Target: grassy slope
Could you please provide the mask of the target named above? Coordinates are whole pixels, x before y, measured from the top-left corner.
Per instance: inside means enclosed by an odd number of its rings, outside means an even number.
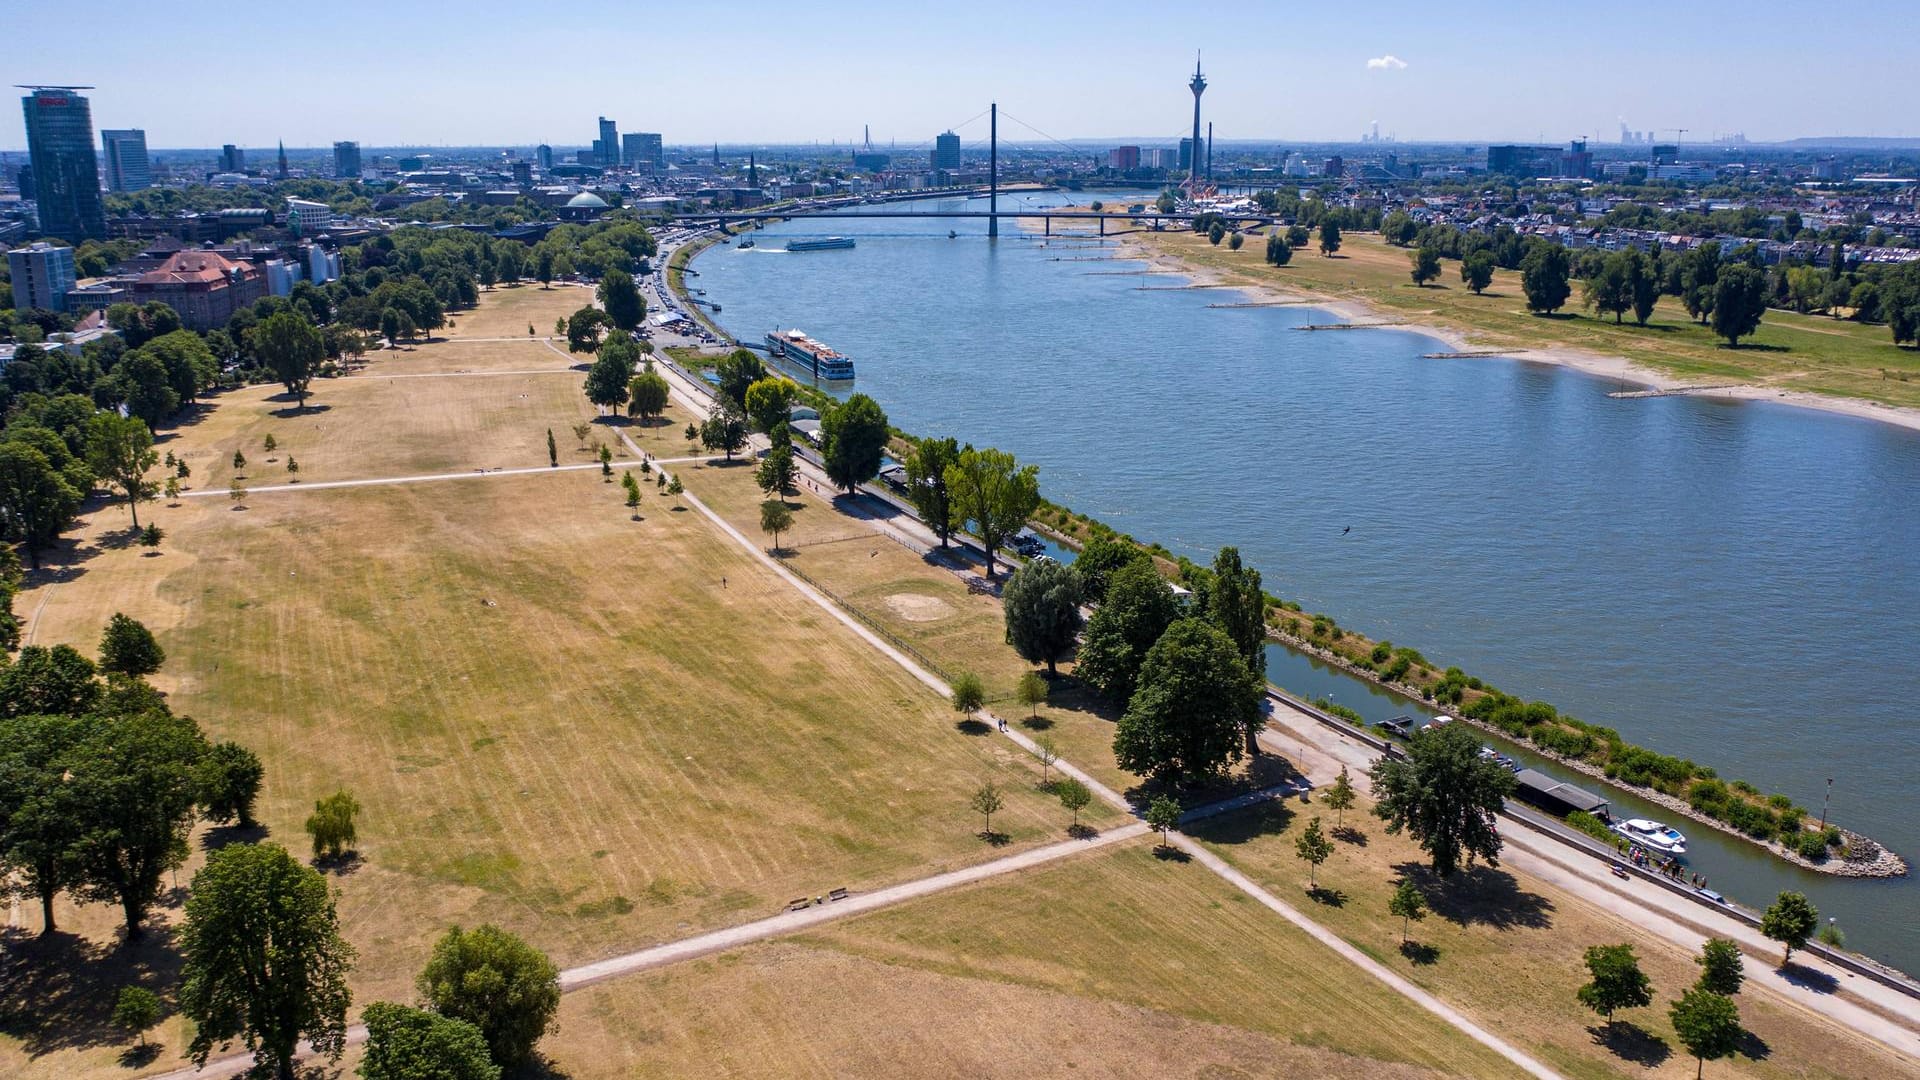
[[[1445,259],[1438,285],[1418,289],[1410,283],[1408,251],[1385,244],[1374,235],[1348,235],[1339,256],[1325,259],[1312,249],[1297,251],[1290,265],[1279,269],[1264,264],[1264,239],[1255,236],[1238,252],[1208,244],[1204,237],[1186,231],[1138,235],[1149,245],[1239,282],[1300,289],[1370,304],[1386,316],[1465,330],[1475,346],[1534,349],[1565,346],[1625,357],[1647,367],[1704,384],[1739,382],[1859,398],[1895,405],[1920,406],[1920,381],[1904,381],[1920,373],[1920,351],[1895,347],[1887,328],[1774,310],[1767,311],[1761,329],[1738,349],[1726,349],[1709,329],[1688,319],[1675,297],[1663,297],[1647,327],[1618,326],[1580,310],[1578,282],[1570,306],[1554,317],[1540,318],[1526,312],[1517,272],[1499,271],[1485,295],[1475,296],[1458,280],[1458,262]]]

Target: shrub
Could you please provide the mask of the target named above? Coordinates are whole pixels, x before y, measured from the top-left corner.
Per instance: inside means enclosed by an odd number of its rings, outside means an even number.
[[[1370,654],[1371,660],[1375,663],[1384,663],[1392,654],[1392,648],[1390,642],[1383,641],[1376,644]]]
[[[1618,850],[1624,850],[1627,843],[1625,838],[1615,833],[1603,822],[1593,815],[1583,811],[1573,811],[1567,815],[1566,821],[1568,825],[1599,840],[1606,842]]]
[[[1791,807],[1791,799],[1786,795],[1779,793],[1775,793],[1767,797],[1768,804],[1772,807],[1779,810],[1785,810]]]
[[[1813,861],[1822,861],[1827,857],[1828,847],[1824,835],[1818,832],[1811,831],[1800,834],[1797,844],[1798,853],[1804,858]]]
[[[1837,827],[1829,826],[1825,829],[1824,838],[1825,843],[1830,847],[1838,847],[1842,845],[1843,841],[1840,831]]]
[[[1406,656],[1397,656],[1384,673],[1386,678],[1391,681],[1399,681],[1407,674],[1411,667],[1411,663]]]

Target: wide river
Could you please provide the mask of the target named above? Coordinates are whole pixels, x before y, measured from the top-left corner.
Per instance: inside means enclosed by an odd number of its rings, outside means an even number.
[[[1920,759],[1920,573],[1920,434],[1882,424],[1777,405],[1684,398],[1609,399],[1614,383],[1554,367],[1496,359],[1422,359],[1443,344],[1406,331],[1297,332],[1293,327],[1338,320],[1306,307],[1219,308],[1242,297],[1224,289],[1179,290],[1179,276],[1142,275],[1109,244],[1006,230],[990,243],[979,220],[819,219],[778,224],[756,233],[756,248],[715,247],[693,263],[724,327],[744,341],[796,326],[857,360],[856,389],[876,398],[899,428],[1000,447],[1037,464],[1048,497],[1201,562],[1233,543],[1276,594],[1523,695],[1794,798],[1818,816],[1831,777],[1831,818],[1920,857],[1913,771]],[[1912,879],[1855,882],[1800,871],[1681,819],[1713,887],[1760,907],[1780,888],[1804,889],[1858,949],[1920,972],[1920,889]],[[1409,707],[1276,648],[1269,675],[1283,687],[1333,698],[1377,720]],[[791,254],[779,250],[787,237],[856,236],[857,249]],[[984,208],[985,200],[906,203],[912,209]],[[1063,200],[1027,195],[1031,207]]]

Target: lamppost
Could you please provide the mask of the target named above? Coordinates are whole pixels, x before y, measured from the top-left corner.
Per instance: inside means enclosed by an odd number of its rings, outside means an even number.
[[[1825,796],[1823,800],[1823,808],[1821,820],[1821,829],[1824,834],[1827,825],[1828,807],[1829,807],[1831,795],[1831,789],[1834,781],[1833,778],[1827,778],[1826,784],[1827,784]]]

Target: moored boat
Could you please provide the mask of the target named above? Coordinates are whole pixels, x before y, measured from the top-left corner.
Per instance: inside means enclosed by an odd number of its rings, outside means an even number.
[[[816,379],[845,380],[854,378],[854,365],[852,360],[822,343],[810,338],[801,330],[776,330],[766,335],[765,341],[770,354],[808,372]]]
[[[789,252],[798,252],[841,249],[850,249],[856,247],[854,238],[841,236],[832,236],[821,238],[801,238],[788,240],[785,250]]]
[[[1686,839],[1683,834],[1664,824],[1646,819],[1635,818],[1616,822],[1612,827],[1615,833],[1644,848],[1667,855],[1684,855],[1686,851]]]

